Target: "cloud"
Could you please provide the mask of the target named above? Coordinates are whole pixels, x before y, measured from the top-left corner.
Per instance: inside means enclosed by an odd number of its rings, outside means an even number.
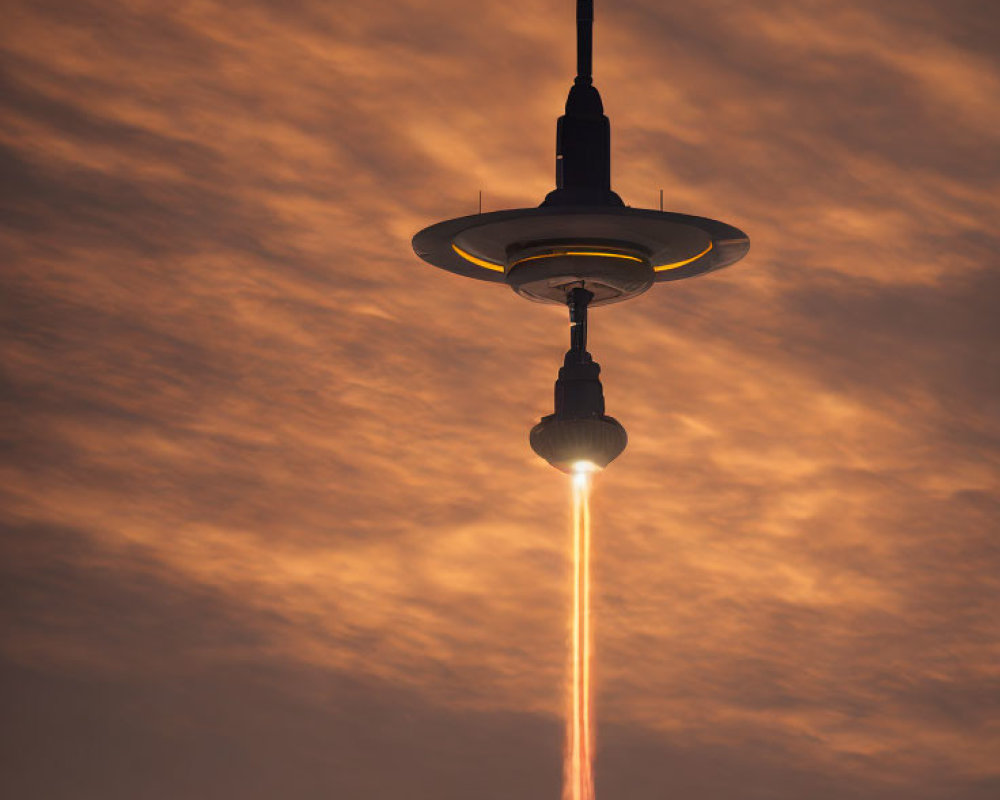
[[[571,12],[556,1],[535,4],[334,6],[308,2],[162,7],[135,2],[22,4],[3,33],[2,225],[3,390],[6,628],[1,650],[11,671],[20,767],[6,767],[15,790],[37,779],[51,738],[69,771],[48,776],[47,796],[90,793],[270,796],[287,781],[296,796],[495,793],[551,796],[558,777],[567,594],[564,481],[529,452],[526,430],[546,410],[566,335],[564,313],[430,268],[411,255],[409,236],[433,220],[472,212],[482,188],[487,209],[538,203],[551,184],[553,127],[572,69]],[[603,366],[609,409],[630,430],[630,449],[599,481],[595,503],[600,792],[633,796],[975,798],[994,795],[998,551],[996,300],[996,58],[989,46],[996,15],[975,4],[891,3],[669,6],[638,1],[598,7],[597,77],[614,129],[616,187],[631,204],[654,206],[661,186],[672,208],[721,217],[749,231],[754,248],[741,266],[593,314],[592,351]],[[74,756],[87,728],[134,768],[94,747]]]

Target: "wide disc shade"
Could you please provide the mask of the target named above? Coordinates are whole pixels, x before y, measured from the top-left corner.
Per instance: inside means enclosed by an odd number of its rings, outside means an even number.
[[[492,282],[504,282],[510,252],[535,243],[560,242],[587,246],[630,247],[647,254],[658,281],[677,280],[696,276],[725,267],[741,259],[749,249],[749,238],[737,228],[715,220],[677,213],[627,207],[601,206],[597,207],[548,207],[506,210],[451,219],[426,228],[415,235],[412,244],[417,255],[432,265],[465,276]]]

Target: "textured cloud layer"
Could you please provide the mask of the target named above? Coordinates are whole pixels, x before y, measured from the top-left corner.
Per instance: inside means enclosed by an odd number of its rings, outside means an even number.
[[[553,130],[572,70],[572,4],[558,1],[415,4],[80,2],[15,3],[4,26],[0,145],[3,348],[5,707],[3,783],[19,797],[553,797],[558,792],[567,581],[564,481],[528,450],[526,430],[545,411],[567,334],[562,312],[428,268],[412,256],[408,237],[431,221],[472,212],[482,188],[488,209],[535,205],[551,186]],[[593,314],[592,350],[603,366],[609,408],[631,432],[630,450],[599,481],[595,513],[601,797],[980,799],[998,794],[1000,527],[1000,237],[998,12],[983,2],[655,3],[599,2],[596,73],[614,129],[615,187],[632,206],[654,206],[662,186],[671,209],[720,217],[750,232],[753,250],[741,266]]]

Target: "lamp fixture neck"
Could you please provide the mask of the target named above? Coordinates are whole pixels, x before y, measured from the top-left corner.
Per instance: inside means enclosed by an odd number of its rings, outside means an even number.
[[[594,0],[577,0],[577,74],[568,96],[564,114],[557,122],[556,189],[546,197],[543,206],[623,206],[621,198],[611,190],[610,147],[610,123],[604,112],[600,94],[593,85],[592,66]]]

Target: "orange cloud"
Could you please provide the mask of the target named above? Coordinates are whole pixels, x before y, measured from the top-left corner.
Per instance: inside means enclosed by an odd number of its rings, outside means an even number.
[[[16,6],[3,33],[3,290],[5,581],[10,597],[1,651],[11,680],[10,733],[21,744],[3,767],[14,794],[136,796],[386,797],[426,792],[450,799],[486,787],[538,798],[557,792],[568,591],[565,483],[527,448],[527,430],[546,410],[566,335],[564,314],[430,268],[413,257],[408,238],[427,223],[472,211],[482,188],[487,209],[538,203],[552,182],[554,128],[572,68],[570,3],[272,4],[48,3]],[[636,1],[598,5],[596,77],[614,128],[615,188],[633,205],[655,206],[661,186],[672,209],[721,217],[750,232],[750,258],[723,274],[661,287],[634,303],[594,313],[591,349],[603,366],[609,409],[631,433],[627,453],[597,481],[595,532],[599,797],[982,798],[996,796],[998,430],[997,419],[997,65],[981,6],[705,3],[676,8]]]

